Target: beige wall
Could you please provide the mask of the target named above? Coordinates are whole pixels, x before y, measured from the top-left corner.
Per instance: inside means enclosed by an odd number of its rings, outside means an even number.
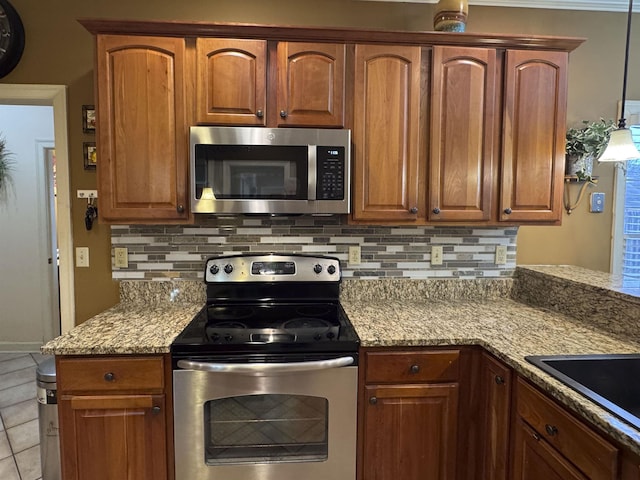
[[[7,83],[68,84],[72,198],[76,189],[96,188],[95,173],[83,170],[82,142],[93,140],[93,136],[82,133],[81,105],[93,103],[93,45],[91,37],[75,20],[82,17],[97,17],[317,25],[348,26],[408,30],[431,30],[433,5],[332,0],[193,0],[186,2],[159,0],[112,0],[101,2],[82,0],[60,0],[53,2],[38,0],[13,0],[13,4],[21,14],[27,33],[27,45],[22,61],[12,73],[0,80]],[[481,7],[471,6],[468,30],[475,31],[588,37],[588,41],[571,55],[569,102],[569,124],[576,124],[582,119],[613,118],[620,94],[625,22],[625,14]],[[606,192],[606,212],[602,214],[587,214],[588,200],[559,227],[521,227],[518,239],[518,263],[574,264],[602,270],[608,269],[612,190],[612,166],[595,169],[601,180],[596,190]],[[108,226],[98,224],[89,232],[85,231],[83,218],[86,202],[74,198],[72,209],[74,245],[91,247],[91,268],[76,269],[76,318],[79,323],[117,302],[117,285],[110,278],[110,235]],[[640,76],[640,64],[631,66],[629,98],[640,98]],[[640,30],[633,38],[640,38]]]

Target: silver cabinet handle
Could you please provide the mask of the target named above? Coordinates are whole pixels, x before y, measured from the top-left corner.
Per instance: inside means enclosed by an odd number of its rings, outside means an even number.
[[[328,360],[301,362],[279,363],[224,363],[202,362],[187,360],[179,360],[177,364],[179,368],[218,373],[229,373],[249,375],[283,375],[291,373],[320,370],[342,367],[352,365],[355,361],[353,357],[348,356]]]

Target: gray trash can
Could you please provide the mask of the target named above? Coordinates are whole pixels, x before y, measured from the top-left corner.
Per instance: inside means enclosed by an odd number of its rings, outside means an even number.
[[[37,392],[39,423],[41,465],[42,473],[42,480],[61,480],[59,429],[58,422],[57,391],[56,380],[55,359],[52,357],[39,364],[36,371],[37,381]]]

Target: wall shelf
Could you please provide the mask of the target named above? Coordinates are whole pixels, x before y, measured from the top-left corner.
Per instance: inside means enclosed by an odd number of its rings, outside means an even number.
[[[565,183],[572,183],[570,184],[576,183],[580,184],[585,183],[590,183],[597,184],[598,180],[599,177],[595,176],[591,177],[591,181],[583,180],[579,179],[577,176],[573,175],[566,175],[564,178]]]
[[[599,177],[591,177],[591,180],[583,180],[573,175],[566,175],[564,178],[565,183],[564,196],[564,207],[568,215],[569,215],[577,208],[584,196],[584,194],[588,185],[597,185]],[[571,205],[570,196],[570,185],[574,184],[580,186],[576,202]]]

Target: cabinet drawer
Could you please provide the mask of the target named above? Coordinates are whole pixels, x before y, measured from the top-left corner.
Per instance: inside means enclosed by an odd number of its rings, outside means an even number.
[[[459,376],[459,350],[443,350],[439,351],[424,351],[366,352],[366,368],[365,379],[366,383],[403,383],[436,381],[440,382],[457,381]]]
[[[617,462],[618,450],[603,438],[547,397],[521,379],[517,381],[517,412],[521,418],[535,429],[539,435],[552,445],[588,477],[593,480],[615,479],[617,475]]]
[[[164,389],[164,366],[162,357],[128,357],[91,358],[86,357],[64,358],[59,358],[57,365],[57,385],[60,392],[93,391],[119,391],[134,390],[138,392],[160,390]]]

